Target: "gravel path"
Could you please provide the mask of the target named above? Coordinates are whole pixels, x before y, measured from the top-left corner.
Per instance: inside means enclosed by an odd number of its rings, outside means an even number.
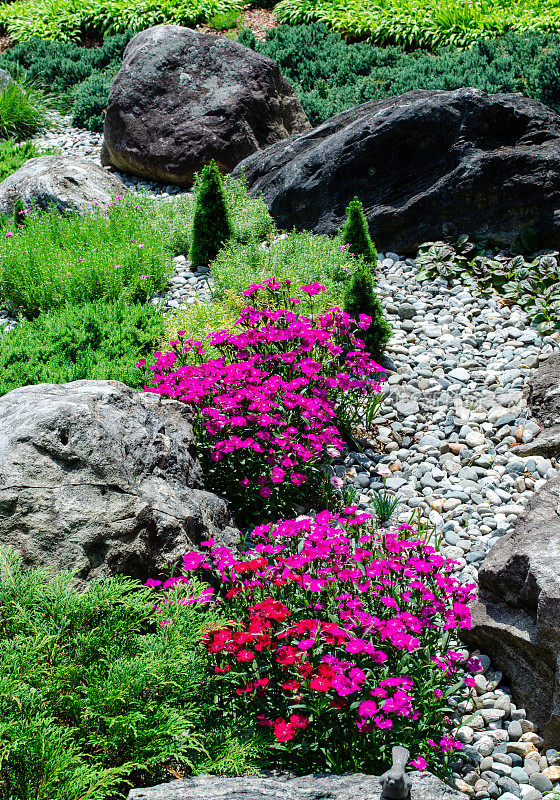
[[[441,279],[417,283],[415,262],[390,253],[380,254],[378,290],[395,334],[387,350],[394,366],[384,390],[385,398],[378,420],[378,440],[386,451],[381,458],[371,449],[346,455],[333,471],[359,490],[359,509],[371,510],[371,494],[384,486],[376,470],[380,463],[388,465],[393,474],[384,484],[397,493],[401,501],[395,517],[403,523],[417,510],[435,526],[442,539],[443,554],[457,561],[457,572],[462,582],[477,582],[478,569],[492,543],[511,529],[534,492],[557,473],[557,462],[535,456],[520,459],[510,451],[515,443],[532,441],[539,429],[526,404],[523,391],[528,377],[560,344],[559,333],[541,338],[520,308],[503,306],[497,296],[485,297],[459,284],[449,286]],[[543,741],[523,710],[516,707],[500,672],[494,671],[488,658],[481,655],[484,673],[478,676],[470,700],[456,705],[455,724],[464,746],[461,759],[454,764],[457,787],[476,800],[490,798],[540,800],[560,779],[560,756],[554,751],[543,752]],[[56,126],[36,142],[42,147],[54,147],[98,161],[102,136],[71,128],[69,118],[55,114]],[[208,278],[205,270],[192,271],[184,255],[175,258],[176,272],[164,299],[166,311],[182,303],[209,299]],[[182,190],[117,173],[130,188],[145,188],[155,196],[168,197]]]

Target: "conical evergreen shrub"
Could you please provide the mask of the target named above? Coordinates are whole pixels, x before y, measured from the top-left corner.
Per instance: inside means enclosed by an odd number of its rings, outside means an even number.
[[[367,350],[376,361],[382,358],[384,349],[392,334],[392,329],[384,316],[380,300],[374,291],[373,279],[370,269],[364,264],[360,264],[352,276],[344,299],[344,311],[358,321],[361,313],[372,318],[371,326],[367,330],[362,330],[356,335],[363,340]]]
[[[363,206],[360,200],[355,196],[347,208],[347,217],[343,229],[342,235],[344,244],[349,245],[349,252],[357,256],[361,255],[366,262],[375,265],[377,261],[377,252],[369,233],[367,222],[363,210]]]
[[[194,266],[208,266],[226,241],[231,237],[233,233],[219,170],[214,160],[208,165],[204,166],[197,182],[196,191],[196,200],[192,231],[190,258]]]

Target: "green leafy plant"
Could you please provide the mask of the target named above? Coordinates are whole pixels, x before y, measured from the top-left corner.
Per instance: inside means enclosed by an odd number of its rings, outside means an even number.
[[[202,630],[214,626],[219,619],[213,609],[191,599],[205,596],[203,585],[194,582],[169,587],[174,602],[158,610],[156,592],[122,576],[92,583],[86,592],[78,593],[71,587],[71,574],[63,573],[55,577],[43,569],[24,570],[16,553],[5,549],[0,550],[0,608],[3,616],[0,631],[0,795],[7,800],[77,800],[124,800],[129,784],[163,781],[173,766],[188,773],[200,767],[212,769],[215,754],[222,766],[236,772],[250,766],[253,745],[225,732],[223,726],[211,732],[207,723],[212,699],[205,690],[205,663],[199,656],[198,643]]]
[[[237,9],[232,9],[232,10],[214,15],[208,22],[208,27],[209,27],[217,31],[224,31],[240,27],[242,19]]]
[[[396,44],[409,48],[421,47],[433,50],[444,45],[467,47],[478,39],[512,31],[519,32],[526,30],[558,31],[560,27],[560,11],[554,0],[512,0],[498,4],[485,0],[473,0],[460,4],[430,0],[386,0],[380,5],[361,0],[343,4],[335,0],[282,0],[275,7],[275,13],[281,21],[294,25],[316,21],[323,22],[348,38],[368,39],[377,44]]]
[[[158,24],[175,24],[183,26],[193,26],[206,22],[217,14],[232,11],[241,12],[240,0],[16,0],[8,5],[0,8],[0,22],[10,37],[19,42],[35,37],[62,42],[77,42],[85,29],[111,35],[130,31],[135,33]]]
[[[375,266],[377,262],[377,253],[369,232],[361,201],[360,202],[356,196],[347,207],[347,216],[342,231],[342,238],[343,246],[347,247],[350,254],[362,256],[365,262]]]
[[[371,271],[367,265],[360,265],[355,271],[348,286],[344,300],[344,309],[349,315],[358,320],[362,315],[371,318],[371,325],[359,334],[363,340],[368,351],[375,360],[382,358],[385,347],[392,335],[392,329],[384,316],[380,300],[375,293]]]
[[[542,252],[529,261],[521,254],[501,252],[495,254],[484,241],[471,241],[467,235],[463,235],[453,244],[445,242],[427,243],[420,248],[416,261],[419,268],[418,279],[422,281],[437,275],[448,280],[459,280],[468,285],[477,285],[482,292],[498,291],[502,296],[504,303],[520,305],[528,314],[533,324],[537,325],[539,332],[544,335],[560,328],[560,278],[559,255],[557,251]]]
[[[56,153],[56,149],[42,150],[38,149],[32,141],[17,142],[13,139],[9,139],[5,141],[0,141],[0,181],[5,179],[9,175],[16,171],[27,161],[32,158]]]
[[[138,358],[150,356],[163,333],[164,321],[159,309],[151,305],[133,305],[120,301],[109,303],[102,302],[72,306],[41,314],[33,321],[24,321],[12,330],[0,334],[0,395],[20,386],[43,383],[64,383],[76,380],[119,380],[134,388],[142,388],[142,373],[134,366]]]
[[[47,127],[46,107],[43,93],[35,86],[29,80],[25,75],[21,74],[19,76],[10,80],[0,87],[0,139],[13,139],[20,141],[30,137]]]
[[[216,164],[213,160],[209,165],[204,166],[201,172],[196,185],[196,203],[192,228],[192,238],[190,254],[192,263],[197,266],[208,266],[228,240],[232,237],[233,231],[230,219],[225,195],[219,170]]]
[[[15,226],[9,218],[0,225],[0,295],[13,311],[32,318],[42,311],[74,303],[121,298],[129,302],[143,301],[152,293],[165,287],[173,269],[166,222],[174,211],[145,196],[129,193],[103,209],[93,207],[81,213],[74,211],[61,215],[54,208],[44,212],[30,210],[24,227]]]

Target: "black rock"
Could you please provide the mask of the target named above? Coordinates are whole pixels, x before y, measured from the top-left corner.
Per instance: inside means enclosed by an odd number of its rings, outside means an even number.
[[[372,237],[381,250],[389,247],[403,253],[414,253],[420,243],[442,239],[445,224],[452,221],[460,233],[485,232],[496,245],[510,245],[524,227],[532,227],[549,248],[560,246],[560,116],[543,104],[518,94],[490,94],[469,87],[452,91],[415,90],[399,96],[367,102],[336,115],[312,131],[289,138],[243,160],[233,174],[245,173],[251,194],[261,193],[277,223],[284,228],[310,229],[317,233],[332,234],[342,226],[348,203],[356,194],[363,203]]]

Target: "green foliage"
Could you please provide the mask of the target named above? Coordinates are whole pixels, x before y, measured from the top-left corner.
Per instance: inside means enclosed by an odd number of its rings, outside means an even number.
[[[449,281],[459,280],[468,285],[476,285],[483,292],[497,291],[501,294],[505,303],[518,305],[523,308],[543,336],[560,329],[560,276],[559,255],[558,251],[545,251],[530,259],[521,254],[509,253],[494,253],[483,240],[471,240],[463,234],[454,245],[443,242],[427,243],[420,248],[416,263],[420,268],[418,280],[435,277],[443,277]]]
[[[344,310],[358,321],[361,314],[371,317],[372,322],[370,327],[358,334],[363,340],[367,349],[374,359],[380,359],[387,343],[392,335],[392,329],[384,316],[380,301],[374,290],[372,274],[368,266],[359,266],[352,276],[344,300]]]
[[[538,30],[521,34],[512,33],[496,38],[479,40],[466,50],[448,47],[433,54],[421,51],[409,52],[394,46],[376,47],[364,42],[349,44],[322,23],[293,26],[283,25],[269,31],[265,42],[255,42],[257,51],[276,60],[283,74],[293,85],[312,124],[316,126],[331,116],[357,104],[398,94],[417,88],[450,90],[465,86],[472,86],[488,92],[520,92],[560,110],[560,34]]]
[[[239,12],[236,8],[231,10],[214,15],[208,22],[208,26],[214,30],[219,31],[225,31],[234,28],[238,28],[241,22],[241,17]]]
[[[116,34],[130,31],[134,33],[159,24],[174,24],[191,27],[206,22],[218,13],[241,10],[241,0],[17,0],[0,8],[0,24],[12,39],[22,42],[35,37],[62,42],[78,42],[84,30],[95,31],[105,34]]]
[[[47,120],[44,94],[23,75],[14,77],[0,88],[0,139],[15,139],[19,141],[31,137],[36,134],[47,126]]]
[[[72,42],[50,41],[36,37],[22,42],[0,54],[0,67],[12,72],[19,67],[25,69],[28,76],[45,90],[68,96],[69,91],[90,77],[92,73],[108,71],[114,73],[121,63],[124,50],[133,33],[128,32],[105,38],[101,46],[93,48],[86,48]]]
[[[280,281],[290,279],[294,288],[318,282],[327,288],[316,299],[321,309],[341,304],[344,293],[344,286],[352,269],[362,261],[347,256],[346,251],[342,249],[340,237],[318,236],[306,231],[298,232],[294,231],[277,238],[267,247],[263,247],[260,241],[255,239],[244,245],[232,244],[221,251],[212,265],[212,274],[218,296],[227,299],[244,299],[242,293],[251,283],[260,283],[270,278]]]
[[[395,44],[411,49],[420,47],[432,50],[445,45],[467,47],[482,38],[510,33],[536,30],[549,31],[560,31],[560,9],[554,0],[501,0],[497,3],[490,0],[467,0],[463,3],[454,3],[448,0],[389,0],[376,4],[363,0],[342,3],[338,0],[281,0],[275,7],[275,13],[281,21],[292,25],[316,21],[324,23],[347,38],[368,39],[378,45]]]
[[[151,305],[131,305],[121,301],[114,303],[100,302],[68,307],[41,314],[35,320],[23,322],[13,329],[0,334],[0,396],[20,386],[43,383],[63,383],[78,380],[119,380],[134,388],[141,388],[143,383],[140,371],[134,366],[138,360],[151,356],[164,331],[164,319],[158,309]]]
[[[76,93],[72,113],[72,125],[93,131],[102,132],[104,123],[104,112],[106,108],[113,78],[104,73],[93,73],[88,79],[81,83]]]
[[[237,38],[237,41],[245,46],[250,48],[254,50],[256,49],[256,39],[255,35],[252,30],[246,28],[242,29]]]
[[[197,181],[196,190],[196,203],[192,228],[192,238],[190,255],[192,263],[197,266],[208,266],[226,242],[231,238],[233,231],[229,216],[226,199],[219,170],[213,160],[209,165],[204,166]]]
[[[18,142],[13,139],[9,139],[5,141],[0,141],[0,182],[22,166],[27,161],[32,158],[55,153],[55,150],[51,150],[43,151],[38,149],[32,141]]]
[[[362,203],[355,196],[347,208],[347,218],[344,225],[342,233],[342,242],[348,246],[349,254],[362,256],[365,262],[375,266],[377,262],[377,252],[370,236],[366,219],[364,215]]]
[[[15,227],[10,217],[0,223],[0,296],[14,312],[33,317],[43,311],[73,303],[122,299],[129,302],[144,301],[152,292],[164,289],[172,270],[171,253],[169,245],[169,220],[172,210],[145,195],[129,193],[106,209],[92,208],[81,213],[71,212],[61,216],[54,208],[46,212],[32,211],[27,214],[25,227]]]
[[[198,651],[201,630],[216,623],[216,613],[197,603],[183,604],[180,599],[200,595],[201,585],[179,585],[162,611],[153,610],[158,598],[152,590],[121,576],[93,583],[84,594],[72,589],[68,573],[52,578],[46,570],[22,570],[20,560],[12,551],[0,550],[0,797],[5,800],[78,800],[119,800],[125,796],[127,783],[157,783],[169,777],[164,767],[173,764],[186,771],[196,771],[198,764],[211,769],[213,752],[227,771],[239,772],[249,764],[252,747],[222,733],[205,730],[211,707],[203,689],[205,664]]]

